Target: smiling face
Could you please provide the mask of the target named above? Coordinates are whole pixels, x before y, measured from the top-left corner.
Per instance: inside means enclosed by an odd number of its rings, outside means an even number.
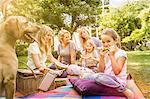
[[[103,34],[102,36],[101,34],[102,46],[107,49],[111,46],[113,46],[117,43],[116,42],[111,36]]]
[[[93,41],[89,40],[85,43],[85,50],[89,53],[90,53],[94,50],[95,46]]]

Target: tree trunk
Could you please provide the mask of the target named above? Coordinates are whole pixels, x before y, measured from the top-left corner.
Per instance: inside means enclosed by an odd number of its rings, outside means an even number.
[[[73,15],[72,18],[72,20],[70,32],[72,33],[76,30],[78,26],[76,20],[77,22],[77,15]]]

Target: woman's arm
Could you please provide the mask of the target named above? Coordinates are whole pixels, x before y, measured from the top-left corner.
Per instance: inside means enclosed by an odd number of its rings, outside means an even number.
[[[71,49],[71,53],[70,51],[71,56],[70,54],[71,60],[71,64],[75,64],[76,60],[76,53],[75,49]]]
[[[63,64],[56,59],[55,59],[51,53],[51,51],[49,51],[48,58],[48,60],[53,62],[60,67],[64,68],[68,68],[68,66],[64,64]]]
[[[59,55],[57,59],[60,63],[61,60],[61,56]]]
[[[45,66],[41,66],[39,58],[39,54],[32,54],[32,58],[36,68],[38,68],[40,72],[44,72],[45,69],[50,70],[47,68],[45,67],[47,66],[43,67]]]
[[[41,66],[39,58],[39,55],[37,54],[32,54],[32,58],[36,68],[40,68]]]

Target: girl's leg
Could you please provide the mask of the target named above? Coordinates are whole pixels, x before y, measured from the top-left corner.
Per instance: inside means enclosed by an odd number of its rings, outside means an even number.
[[[104,73],[100,74],[99,74],[96,79],[96,82],[110,87],[116,88],[118,91],[119,92],[125,93],[123,94],[129,99],[134,99],[134,93],[129,89],[127,89],[126,84],[119,80],[120,79],[115,76],[113,76],[106,74],[102,74]]]
[[[82,79],[92,80],[96,80],[96,79],[98,75],[98,73],[84,73],[82,77]]]
[[[123,92],[128,99],[134,99],[134,93],[129,89],[127,89]]]

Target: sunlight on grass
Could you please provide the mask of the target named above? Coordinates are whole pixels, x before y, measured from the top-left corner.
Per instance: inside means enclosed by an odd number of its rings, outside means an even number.
[[[146,99],[150,99],[150,51],[131,51],[126,53],[128,53],[128,72],[132,74],[133,78],[134,79],[136,83],[139,87],[143,93]]]

